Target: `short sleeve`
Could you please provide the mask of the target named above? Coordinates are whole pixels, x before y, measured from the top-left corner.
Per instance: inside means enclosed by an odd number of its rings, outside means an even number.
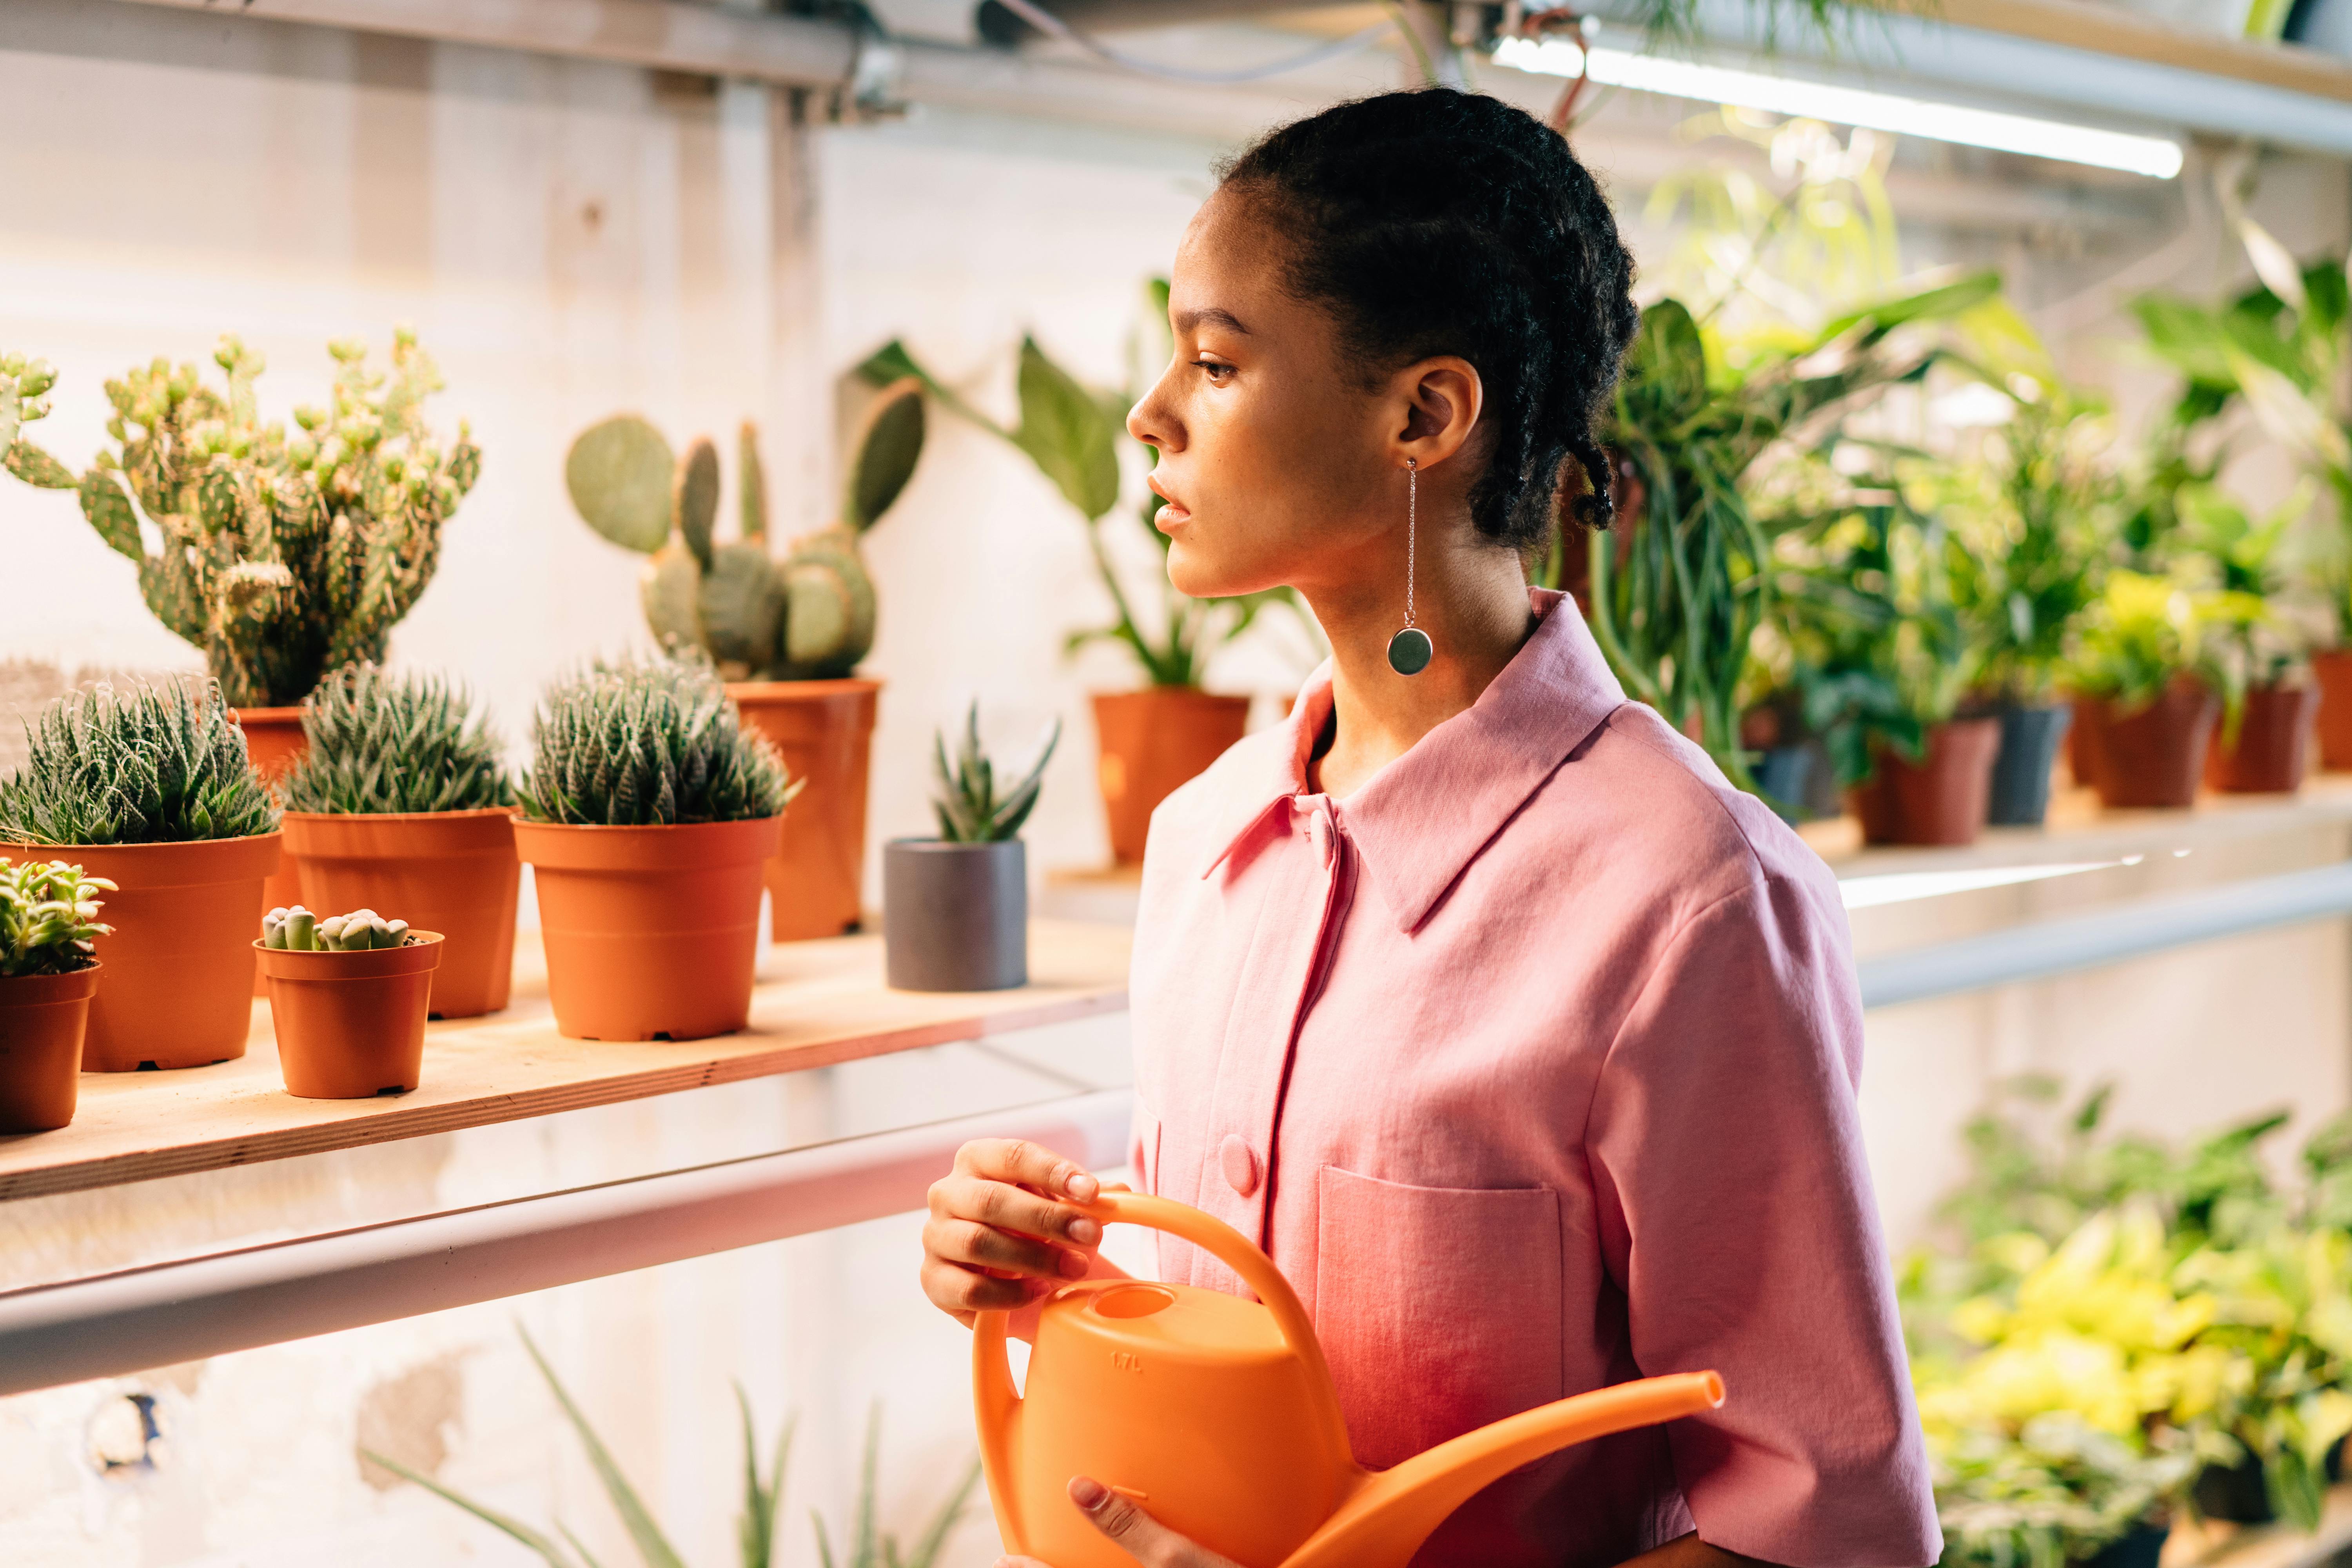
[[[1862,1051],[1862,1009],[1835,894],[1786,877],[1762,877],[1689,918],[1668,942],[1612,1046],[1596,1088],[1589,1135],[1604,1259],[1626,1299],[1631,1354],[1644,1375],[1714,1367],[1726,1380],[1725,1405],[1668,1429],[1676,1478],[1702,1540],[1719,1548],[1794,1568],[1915,1568],[1936,1562],[1942,1549],[1884,1243],[1860,1137],[1855,1097]]]

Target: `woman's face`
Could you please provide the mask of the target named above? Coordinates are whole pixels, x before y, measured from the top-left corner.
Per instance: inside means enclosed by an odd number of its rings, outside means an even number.
[[[1156,523],[1170,539],[1169,573],[1175,588],[1195,597],[1237,595],[1287,584],[1307,589],[1343,583],[1364,570],[1364,545],[1402,520],[1405,489],[1404,452],[1397,444],[1413,420],[1413,400],[1391,376],[1371,385],[1362,368],[1346,362],[1331,316],[1283,287],[1281,242],[1247,202],[1221,191],[1196,214],[1175,258],[1169,305],[1174,347],[1171,366],[1129,415],[1129,431],[1161,454],[1150,482],[1166,500]]]

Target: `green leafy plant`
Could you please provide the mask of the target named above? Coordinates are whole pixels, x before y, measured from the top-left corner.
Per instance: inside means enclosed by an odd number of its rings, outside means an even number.
[[[58,861],[0,861],[0,978],[69,973],[96,965],[94,938],[111,933],[112,928],[97,921],[103,905],[94,895],[117,889],[110,879],[84,876],[81,868]]]
[[[516,796],[502,761],[503,747],[462,689],[436,677],[393,675],[370,663],[333,671],[304,702],[302,718],[307,751],[278,784],[287,808],[300,812],[368,815],[453,812],[512,805]]]
[[[2204,635],[2219,611],[2211,592],[2191,588],[2174,576],[2158,576],[2129,570],[2116,570],[2085,616],[2067,665],[2067,684],[2079,692],[2130,708],[2152,702],[2176,676],[2195,675],[2221,691],[2229,689],[2229,673],[2212,657]]]
[[[161,360],[106,384],[113,443],[79,479],[17,436],[8,466],[33,483],[78,489],[84,516],[108,544],[137,563],[142,595],[165,626],[203,651],[232,706],[298,703],[329,669],[383,658],[389,633],[428,585],[438,562],[441,529],[476,480],[481,458],[462,424],[456,445],[444,450],[424,420],[423,405],[444,384],[411,331],[395,332],[389,376],[369,368],[364,344],[344,341],[329,345],[337,366],[330,406],[296,410],[297,434],[259,419],[255,385],[264,360],[227,336],[214,356],[226,384],[206,386],[195,366]]]
[[[978,730],[978,705],[975,701],[968,711],[965,733],[951,765],[944,734],[935,734],[934,762],[936,790],[932,803],[943,841],[964,843],[997,842],[1015,838],[1040,795],[1043,773],[1061,737],[1060,720],[1055,718],[1030,771],[1000,797],[997,792],[993,767],[982,747]]]
[[[413,945],[409,924],[405,920],[388,920],[367,909],[321,919],[299,904],[270,910],[263,921],[264,943],[268,948],[290,951],[361,952]]]
[[[963,1516],[981,1473],[977,1459],[971,1463],[910,1549],[901,1550],[895,1537],[877,1530],[879,1406],[868,1418],[856,1517],[842,1568],[935,1568],[949,1534]],[[684,1562],[526,1331],[522,1342],[574,1432],[646,1568],[684,1568]],[[776,1532],[781,1519],[784,1471],[795,1425],[786,1421],[763,1468],[749,1399],[739,1384],[736,1391],[742,1434],[744,1504],[737,1521],[740,1568],[770,1568],[778,1560]],[[362,1451],[369,1461],[437,1495],[536,1552],[551,1568],[597,1568],[596,1562],[568,1529],[557,1524],[562,1542],[380,1454]],[[812,1514],[820,1556],[828,1568],[835,1568],[835,1559],[821,1517]]]
[[[27,756],[22,769],[0,784],[0,842],[43,845],[112,845],[222,839],[271,833],[279,826],[279,807],[249,760],[243,733],[231,719],[218,686],[206,683],[139,686],[120,692],[106,685],[60,697],[26,727]]]
[[[698,663],[624,661],[592,666],[550,688],[538,710],[533,727],[533,760],[519,791],[526,815],[538,821],[589,826],[652,826],[754,819],[779,816],[797,790],[778,754],[763,739],[741,728],[737,710],[713,670]]]
[[[794,542],[781,561],[769,553],[766,493],[754,426],[745,423],[739,437],[740,531],[732,541],[714,540],[721,479],[716,447],[700,438],[678,459],[656,427],[637,415],[618,416],[591,427],[576,439],[566,462],[566,481],[575,508],[591,527],[614,542],[649,554],[640,587],[645,615],[656,638],[672,650],[699,650],[728,679],[827,679],[846,676],[871,651],[878,601],[858,542],[894,504],[912,476],[924,443],[926,417],[919,384],[908,377],[873,398],[854,447],[838,522]]]
[[[1212,655],[1249,630],[1268,605],[1285,605],[1307,621],[1302,603],[1287,587],[1225,598],[1193,599],[1176,591],[1164,568],[1171,541],[1153,525],[1163,501],[1150,493],[1132,514],[1154,546],[1160,569],[1148,592],[1131,592],[1112,556],[1103,522],[1120,504],[1123,489],[1119,453],[1127,443],[1126,413],[1138,395],[1091,390],[1047,356],[1033,337],[1024,337],[1017,360],[1018,425],[1007,427],[980,411],[919,364],[902,342],[893,341],[869,359],[858,372],[870,384],[893,384],[912,376],[948,410],[1021,450],[1083,517],[1095,570],[1113,606],[1113,623],[1070,633],[1065,647],[1071,653],[1096,642],[1125,647],[1152,686],[1197,687]],[[1155,279],[1147,289],[1146,335],[1165,333],[1169,283]],[[1137,442],[1149,463],[1157,461],[1157,449]]]

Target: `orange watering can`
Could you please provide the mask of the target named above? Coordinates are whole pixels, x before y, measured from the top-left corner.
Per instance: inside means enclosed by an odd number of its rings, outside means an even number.
[[[973,1335],[975,1405],[985,1476],[1004,1549],[1063,1568],[1134,1568],[1133,1559],[1097,1531],[1066,1492],[1069,1479],[1085,1474],[1131,1499],[1164,1525],[1249,1568],[1403,1568],[1433,1531],[1470,1496],[1517,1467],[1579,1442],[1712,1408],[1723,1402],[1723,1382],[1713,1371],[1649,1378],[1556,1401],[1462,1436],[1381,1472],[1356,1464],[1326,1359],[1301,1302],[1269,1258],[1236,1231],[1199,1210],[1162,1198],[1108,1190],[1083,1210],[1100,1220],[1150,1226],[1192,1242],[1232,1268],[1260,1299],[1255,1303],[1213,1289],[1125,1280],[1087,1281],[1058,1289],[1043,1308],[1023,1397],[1014,1391],[1007,1361],[1006,1313],[981,1313]]]

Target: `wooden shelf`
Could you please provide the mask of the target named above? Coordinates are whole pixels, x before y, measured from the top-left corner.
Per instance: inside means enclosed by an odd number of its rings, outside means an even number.
[[[1000,993],[945,994],[891,991],[883,985],[881,938],[866,935],[774,946],[762,961],[749,1029],[733,1036],[690,1042],[613,1043],[570,1040],[556,1035],[535,932],[520,933],[512,1005],[491,1017],[429,1025],[421,1087],[398,1098],[348,1101],[297,1100],[283,1091],[268,1004],[257,1001],[247,1056],[235,1061],[168,1073],[84,1074],[75,1123],[54,1132],[0,1137],[0,1200],[62,1193],[406,1139],[776,1074],[1124,1010],[1130,933],[1120,926],[1037,921],[1031,929],[1032,984]]]

